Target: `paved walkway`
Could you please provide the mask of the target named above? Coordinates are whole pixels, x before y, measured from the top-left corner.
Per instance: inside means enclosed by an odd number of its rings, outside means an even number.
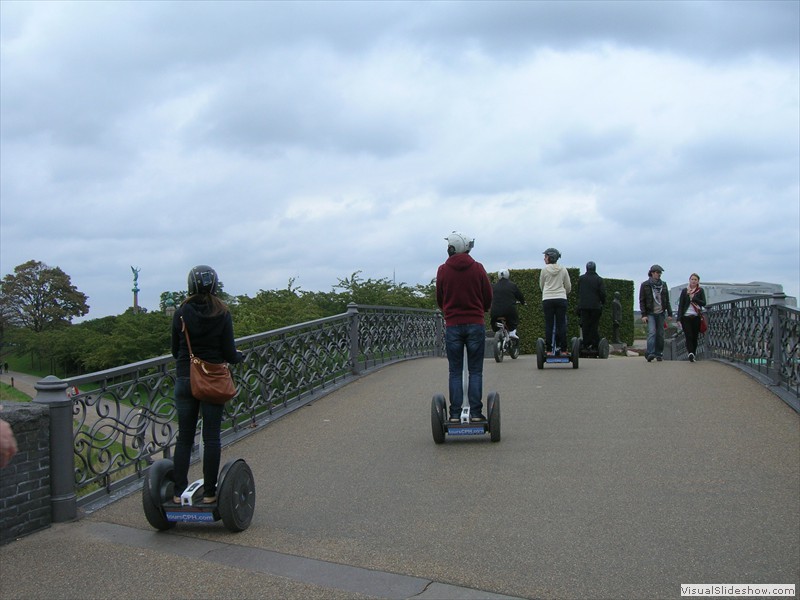
[[[4,383],[11,386],[34,399],[37,393],[34,386],[41,379],[40,377],[21,373],[10,371],[9,372],[0,374],[0,382]]]
[[[485,391],[498,390],[502,401],[502,442],[492,444],[487,436],[433,444],[430,423],[430,397],[445,392],[447,360],[425,359],[394,365],[361,379],[225,449],[223,458],[244,457],[254,471],[258,497],[253,523],[247,531],[232,535],[221,525],[180,525],[166,534],[153,531],[143,517],[140,495],[129,496],[74,523],[59,524],[0,548],[0,598],[304,598],[679,598],[681,583],[793,583],[800,586],[800,417],[775,395],[740,371],[718,362],[648,363],[638,357],[581,361],[580,370],[552,365],[537,371],[534,357],[524,355],[518,361],[485,362]]]

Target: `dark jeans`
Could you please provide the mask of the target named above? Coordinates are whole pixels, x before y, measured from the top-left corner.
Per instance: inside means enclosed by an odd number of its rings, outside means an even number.
[[[700,319],[698,316],[683,316],[681,319],[681,324],[685,337],[687,353],[696,354],[699,333]]]
[[[198,417],[202,412],[202,420],[204,496],[209,497],[215,496],[221,455],[221,423],[225,405],[213,404],[196,400],[191,394],[190,381],[188,377],[178,377],[175,386],[175,403],[178,415],[179,429],[174,459],[175,495],[179,496],[188,486],[188,471],[197,427]]]
[[[566,318],[568,303],[566,299],[549,299],[542,302],[545,321],[545,346],[548,351],[559,349],[563,350],[567,350],[567,323]],[[554,325],[556,330],[556,348],[552,348],[553,332]]]
[[[446,348],[449,366],[450,417],[459,417],[462,408],[464,391],[462,377],[464,358],[464,348],[467,348],[468,388],[467,393],[471,415],[476,416],[482,414],[482,376],[485,347],[485,326],[476,324],[450,326],[446,328],[445,336]]]
[[[601,309],[582,309],[580,313],[581,324],[583,343],[584,347],[592,347],[597,350],[600,341],[599,326],[601,315]]]

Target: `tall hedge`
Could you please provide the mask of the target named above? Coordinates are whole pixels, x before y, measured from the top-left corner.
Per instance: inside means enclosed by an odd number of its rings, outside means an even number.
[[[518,306],[520,324],[517,330],[520,338],[522,353],[531,354],[535,353],[536,338],[545,337],[545,329],[541,290],[539,288],[539,278],[541,269],[510,269],[510,278],[519,288],[526,300],[526,306]],[[613,338],[612,307],[615,292],[619,291],[621,307],[620,340],[629,345],[633,344],[634,336],[633,312],[634,285],[631,280],[604,278],[607,300],[602,312],[600,323],[600,335],[611,343]],[[572,285],[568,300],[568,332],[567,339],[580,336],[580,326],[576,311],[578,303],[578,282],[581,271],[577,268],[567,268]],[[497,273],[493,272],[488,274],[493,284],[497,281]],[[487,330],[491,330],[488,312],[486,318]]]

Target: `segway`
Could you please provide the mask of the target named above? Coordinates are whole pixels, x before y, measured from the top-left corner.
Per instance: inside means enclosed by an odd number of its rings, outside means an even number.
[[[601,338],[598,344],[597,348],[589,348],[582,346],[580,350],[580,356],[583,358],[588,358],[607,359],[609,355],[609,341],[605,338]]]
[[[182,494],[179,503],[173,502],[174,488],[174,465],[171,459],[163,459],[154,463],[150,468],[145,479],[142,495],[143,507],[148,522],[155,528],[162,531],[173,528],[178,523],[208,523],[222,520],[226,528],[233,532],[241,532],[248,528],[251,522],[255,507],[255,485],[251,469],[243,459],[235,459],[226,463],[221,470],[218,481],[216,502],[207,504],[203,502],[203,479],[192,482]]]
[[[465,347],[463,374],[463,387],[464,397],[459,422],[449,422],[448,410],[444,395],[438,394],[433,396],[431,406],[431,420],[433,440],[437,444],[443,444],[447,435],[456,436],[474,436],[489,433],[491,442],[499,442],[501,438],[500,399],[498,392],[493,391],[488,394],[486,400],[487,420],[471,422],[469,403],[467,399],[468,379],[467,352]]]
[[[582,341],[581,338],[572,338],[570,341],[571,352],[546,352],[545,342],[542,338],[538,338],[536,343],[537,367],[541,371],[545,364],[568,364],[571,362],[574,369],[579,369],[579,360]],[[552,337],[552,348],[556,348],[556,329],[554,326]]]

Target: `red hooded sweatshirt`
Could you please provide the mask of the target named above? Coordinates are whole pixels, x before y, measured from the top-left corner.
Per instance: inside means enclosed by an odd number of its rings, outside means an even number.
[[[436,282],[436,290],[437,304],[443,311],[446,326],[450,326],[466,324],[485,324],[484,314],[490,310],[492,301],[492,288],[486,272],[482,264],[476,261],[467,253],[460,253],[449,257],[447,261],[438,268]]]

